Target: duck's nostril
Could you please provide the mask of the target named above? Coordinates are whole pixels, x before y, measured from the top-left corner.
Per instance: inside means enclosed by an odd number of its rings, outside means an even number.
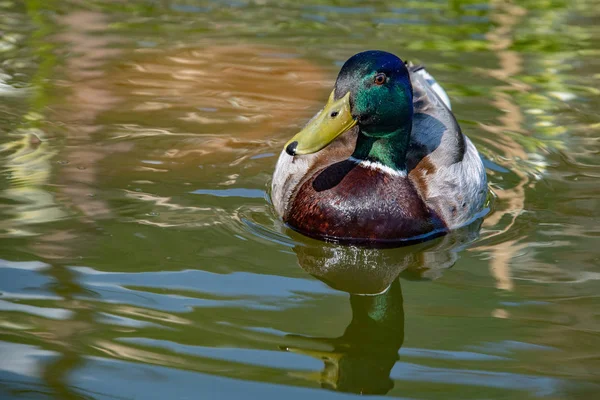
[[[338,111],[334,111],[332,112],[331,112],[330,116],[331,118],[335,118],[339,113]]]

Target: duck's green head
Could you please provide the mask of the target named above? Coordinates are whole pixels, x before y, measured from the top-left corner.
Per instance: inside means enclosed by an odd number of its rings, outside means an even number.
[[[298,155],[314,153],[325,147],[341,134],[358,124],[361,134],[371,137],[385,137],[405,127],[410,134],[413,111],[412,88],[408,71],[403,61],[395,55],[382,51],[366,51],[353,56],[344,64],[337,78],[334,88],[324,109],[307,124],[302,131],[295,135],[285,146],[286,152],[291,155]]]

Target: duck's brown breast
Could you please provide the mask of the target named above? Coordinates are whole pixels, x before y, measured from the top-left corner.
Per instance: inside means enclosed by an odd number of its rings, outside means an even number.
[[[366,167],[351,160],[345,160],[331,165],[318,171],[299,188],[285,217],[285,222],[294,229],[309,236],[361,243],[381,243],[407,240],[426,234],[445,231],[445,227],[441,220],[425,205],[410,182],[405,176],[388,174],[380,170]]]

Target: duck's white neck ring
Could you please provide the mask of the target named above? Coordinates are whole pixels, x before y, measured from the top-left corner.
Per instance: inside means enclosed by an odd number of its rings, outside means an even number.
[[[397,170],[387,166],[379,162],[375,161],[371,161],[359,159],[351,156],[349,160],[354,162],[359,165],[365,168],[376,170],[392,176],[401,177],[406,177],[407,173],[406,170]]]

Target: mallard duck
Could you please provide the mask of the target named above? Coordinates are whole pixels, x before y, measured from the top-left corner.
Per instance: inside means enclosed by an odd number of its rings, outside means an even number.
[[[326,106],[310,120],[304,128],[286,143],[279,157],[272,180],[272,200],[275,210],[289,227],[308,236],[325,240],[358,244],[392,244],[425,239],[443,234],[471,222],[483,208],[487,194],[486,172],[476,148],[462,132],[451,110],[447,95],[424,68],[405,63],[395,55],[382,51],[366,51],[353,56],[342,66]]]

